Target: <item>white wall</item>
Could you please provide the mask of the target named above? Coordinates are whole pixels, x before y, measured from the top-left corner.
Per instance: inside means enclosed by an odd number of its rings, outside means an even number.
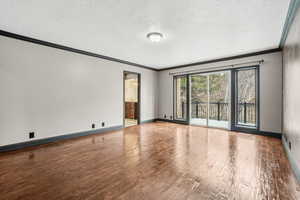
[[[300,168],[300,9],[298,9],[290,29],[283,51],[283,72],[284,76],[283,81],[283,132],[286,136],[289,143],[291,143],[291,148],[290,150],[292,158],[295,160],[299,172]]]
[[[123,121],[123,70],[141,73],[141,121],[157,118],[157,72],[101,59],[43,46],[27,42],[4,37],[0,36],[0,146],[21,142],[28,141],[28,132],[35,131],[37,139],[83,131],[90,130],[92,123],[96,123],[96,128],[100,128],[100,122],[104,121],[107,127],[122,125]]]
[[[173,114],[172,100],[173,96],[173,77],[168,73],[173,72],[177,72],[189,70],[200,69],[207,69],[208,71],[212,68],[227,65],[247,62],[259,60],[263,59],[264,63],[260,67],[260,130],[270,132],[281,133],[282,129],[281,124],[282,102],[282,56],[281,52],[272,53],[261,55],[238,59],[195,66],[163,71],[159,73],[159,114],[159,118],[164,118],[165,113],[169,119]]]

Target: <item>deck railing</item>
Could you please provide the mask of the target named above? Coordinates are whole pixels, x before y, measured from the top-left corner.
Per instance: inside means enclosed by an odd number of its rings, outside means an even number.
[[[256,104],[254,103],[242,102],[244,103],[239,103],[238,110],[238,121],[239,123],[250,124],[255,124],[256,122]],[[224,121],[228,121],[229,119],[228,113],[229,113],[230,108],[230,104],[226,102],[210,102],[209,105],[209,119],[213,120]],[[208,103],[204,102],[192,102],[191,108],[191,112],[192,118],[199,118],[206,119],[208,110]],[[186,108],[185,103],[182,103],[182,115],[183,117],[186,111],[185,108]]]

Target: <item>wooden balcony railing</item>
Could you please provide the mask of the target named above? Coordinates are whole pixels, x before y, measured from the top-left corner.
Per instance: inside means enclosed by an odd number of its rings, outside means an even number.
[[[238,115],[238,121],[239,123],[250,124],[256,124],[256,104],[254,103],[242,102],[244,103],[239,103],[239,105],[237,109]],[[224,121],[228,121],[229,119],[230,104],[226,102],[210,102],[209,105],[209,119],[213,120]],[[208,103],[206,102],[192,102],[191,108],[191,114],[192,118],[200,118],[205,119],[207,118],[208,110]],[[177,113],[182,116],[185,116],[186,110],[186,103],[182,103],[181,106],[181,112]]]

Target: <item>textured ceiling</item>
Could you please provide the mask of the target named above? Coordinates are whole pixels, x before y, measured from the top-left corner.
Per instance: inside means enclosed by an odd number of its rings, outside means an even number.
[[[93,0],[0,0],[0,29],[6,31],[95,53],[116,58],[159,69],[172,66],[236,55],[269,49],[278,47],[290,0],[250,0],[246,1],[236,0],[183,0]],[[164,39],[158,43],[152,43],[145,36],[151,31],[160,32],[164,35]]]

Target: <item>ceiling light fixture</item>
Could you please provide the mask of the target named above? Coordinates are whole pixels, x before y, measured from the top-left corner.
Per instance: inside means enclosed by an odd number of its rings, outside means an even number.
[[[163,37],[163,35],[161,33],[157,32],[152,32],[147,34],[147,38],[149,38],[151,42],[160,42]]]

